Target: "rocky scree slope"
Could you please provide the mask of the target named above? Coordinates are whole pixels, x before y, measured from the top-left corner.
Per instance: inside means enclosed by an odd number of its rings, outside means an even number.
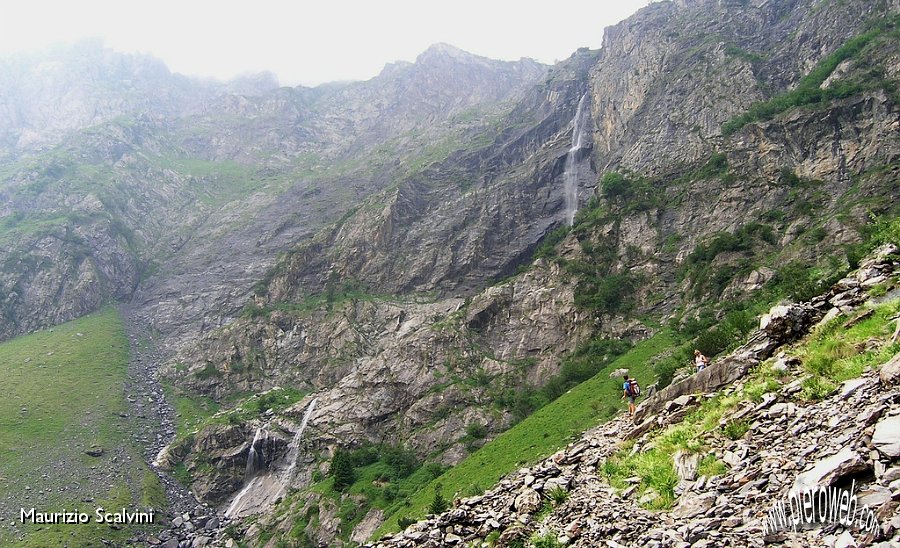
[[[848,328],[872,316],[874,310],[864,289],[892,279],[895,288],[879,301],[896,303],[897,246],[889,246],[849,277],[838,282],[830,292],[812,301],[773,309],[747,344],[710,366],[735,374],[725,382],[709,375],[697,375],[674,386],[681,395],[659,393],[639,405],[647,419],[639,425],[625,415],[589,431],[578,440],[547,459],[513,473],[484,494],[457,501],[451,509],[380,540],[373,546],[438,546],[469,545],[493,538],[493,545],[510,546],[528,539],[548,538],[563,546],[734,546],[795,545],[846,546],[858,539],[893,547],[900,538],[900,476],[897,416],[900,412],[900,393],[896,387],[900,362],[893,316],[879,335],[864,342],[863,352],[878,352],[892,358],[833,389],[820,401],[804,398],[808,370],[801,368],[791,341],[807,342],[828,326]],[[826,527],[797,532],[766,533],[763,523],[772,505],[798,486],[848,486],[853,478],[860,507],[870,506],[880,526],[869,533]],[[692,450],[678,450],[670,461],[676,500],[670,512],[647,510],[657,493],[637,490],[643,486],[640,470],[621,490],[610,486],[607,473],[620,459],[653,451],[670,434],[727,400],[723,413],[711,415],[714,426]],[[779,381],[767,384],[757,400],[745,397],[757,379],[749,371],[770,366],[778,370]],[[697,472],[703,454],[712,456],[722,466],[711,476]],[[747,434],[728,436],[726,427],[739,421]]]

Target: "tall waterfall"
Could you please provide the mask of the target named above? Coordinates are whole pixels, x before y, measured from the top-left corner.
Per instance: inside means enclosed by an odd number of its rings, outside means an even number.
[[[564,190],[567,226],[573,226],[574,218],[578,208],[578,153],[583,146],[583,140],[585,124],[584,108],[589,94],[586,93],[580,98],[573,121],[572,144],[567,154],[564,176]]]
[[[244,485],[232,501],[225,513],[226,517],[239,517],[255,513],[272,504],[285,493],[293,478],[302,436],[313,413],[317,402],[317,398],[313,398],[306,410],[300,425],[288,447],[288,451],[281,465],[285,467],[280,471],[273,466],[263,473],[259,473],[264,468],[267,455],[261,453],[260,440],[268,439],[268,432],[262,428],[257,429],[250,447]]]
[[[314,398],[310,403],[302,419],[300,427],[296,433],[289,446],[287,457],[289,465],[282,477],[283,492],[290,485],[295,468],[301,439],[310,417],[314,410],[318,398]]]

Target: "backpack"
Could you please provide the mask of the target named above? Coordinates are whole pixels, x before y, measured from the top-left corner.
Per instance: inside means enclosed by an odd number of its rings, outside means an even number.
[[[629,379],[629,395],[634,397],[638,397],[641,393],[640,387],[638,383],[635,379]]]

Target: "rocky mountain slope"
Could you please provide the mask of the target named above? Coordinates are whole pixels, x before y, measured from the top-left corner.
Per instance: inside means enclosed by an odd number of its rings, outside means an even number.
[[[306,537],[336,544],[364,540],[382,519],[373,506],[367,517],[352,516],[344,506],[372,501],[360,494],[333,493],[327,485],[330,463],[342,451],[376,446],[440,473],[546,400],[604,367],[624,346],[667,329],[715,354],[746,330],[753,309],[783,297],[803,301],[856,265],[877,224],[895,216],[899,157],[897,2],[717,0],[654,3],[606,32],[600,51],[580,50],[550,69],[528,60],[506,64],[436,44],[414,62],[391,65],[371,81],[306,89],[277,88],[270,78],[228,84],[199,83],[169,73],[153,61],[88,47],[92,64],[86,83],[66,52],[8,61],[0,72],[8,121],[0,164],[0,339],[83,315],[111,299],[128,302],[129,325],[142,325],[160,341],[158,365],[179,421],[177,436],[157,461],[211,504],[228,504],[244,485],[260,432],[268,447],[266,476],[291,494],[290,506],[275,507],[309,526]],[[265,523],[283,531],[288,521],[262,521],[252,537],[263,543]],[[657,371],[662,385],[673,378],[671,369]]]
[[[226,86],[212,86],[141,67],[152,60],[123,57],[98,48],[57,52],[45,58],[10,61],[10,87],[46,86],[42,94],[10,93],[21,105],[10,108],[21,116],[10,128],[43,128],[42,148],[17,143],[4,163],[3,206],[4,313],[0,333],[6,337],[84,314],[108,298],[135,300],[144,310],[143,320],[172,337],[223,323],[241,306],[251,287],[282,252],[411,168],[403,163],[430,154],[438,158],[447,152],[433,142],[460,143],[468,133],[485,127],[547,69],[535,62],[497,63],[442,46],[427,51],[415,64],[391,68],[368,82],[335,87],[259,90],[259,95],[236,95]],[[97,64],[95,80],[82,88],[69,82],[78,74],[69,57]],[[86,91],[137,85],[130,97],[152,96],[144,102],[120,103],[112,96]],[[74,111],[43,114],[39,108],[62,103]],[[169,87],[184,88],[186,97],[158,92]],[[56,126],[42,123],[44,115],[57,118]],[[154,86],[154,93],[140,91]]]
[[[641,339],[659,328],[660,319],[680,328],[700,324],[705,329],[773,283],[801,296],[854,261],[852,247],[864,237],[869,213],[889,212],[895,201],[897,145],[895,6],[885,3],[775,3],[688,2],[655,4],[610,30],[600,53],[581,51],[559,66],[502,120],[507,130],[404,178],[288,254],[264,280],[238,320],[182,349],[165,370],[174,385],[218,399],[286,384],[314,391],[319,403],[308,429],[323,460],[341,446],[402,441],[424,457],[451,464],[466,455],[466,425],[478,423],[495,433],[510,423],[509,409],[496,405],[496,386],[539,385],[560,372],[564,356],[592,337]],[[578,101],[586,92],[590,101],[591,143],[575,152],[581,210],[571,230],[565,230],[564,178]],[[482,289],[493,278],[511,273],[536,253],[543,258],[509,282]],[[773,104],[772,110],[735,127],[732,122],[758,104]],[[240,466],[216,468],[228,485],[239,485]],[[231,438],[227,453],[245,452],[248,441]],[[197,440],[184,458],[190,468],[198,451]]]
[[[513,473],[485,494],[460,500],[451,509],[374,544],[378,546],[438,546],[469,545],[490,539],[482,545],[510,546],[529,540],[556,546],[760,546],[781,542],[812,546],[851,546],[858,539],[893,547],[900,539],[900,512],[898,506],[898,391],[896,386],[900,363],[895,327],[898,289],[870,302],[864,289],[897,277],[896,246],[890,246],[820,298],[772,312],[746,344],[703,371],[642,402],[636,421],[625,414],[589,432],[548,459]],[[806,391],[810,377],[797,356],[804,343],[787,346],[800,338],[821,339],[838,328],[849,329],[880,313],[876,337],[867,338],[859,351],[874,359],[878,367],[829,390],[825,399],[809,398]],[[769,521],[778,500],[787,501],[790,490],[821,486],[853,489],[859,505],[853,513],[854,528],[837,529],[836,518],[798,532],[790,522]],[[627,468],[625,485],[610,486],[625,461],[671,447],[679,445],[668,465],[673,473],[669,487],[677,498],[669,514],[647,509],[661,494],[647,487],[648,470]],[[778,380],[765,383],[762,393],[754,393],[762,370],[772,367]],[[678,438],[699,430],[699,438]],[[869,528],[858,523],[878,522]]]

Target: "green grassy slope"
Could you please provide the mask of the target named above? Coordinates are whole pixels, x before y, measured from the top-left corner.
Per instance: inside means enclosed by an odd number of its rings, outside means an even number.
[[[130,446],[123,387],[128,361],[128,343],[118,312],[110,306],[99,312],[59,326],[0,344],[0,460],[0,504],[4,517],[14,516],[17,523],[20,506],[48,512],[76,508],[92,516],[97,506],[137,508],[141,502],[158,506],[164,503],[156,476],[145,467],[139,453]],[[5,519],[0,532],[0,544],[5,545],[26,532],[25,546],[99,545],[101,538],[125,540],[136,532],[128,526],[116,532],[105,525],[10,526]],[[84,453],[93,446],[103,447],[104,453],[99,459]]]

